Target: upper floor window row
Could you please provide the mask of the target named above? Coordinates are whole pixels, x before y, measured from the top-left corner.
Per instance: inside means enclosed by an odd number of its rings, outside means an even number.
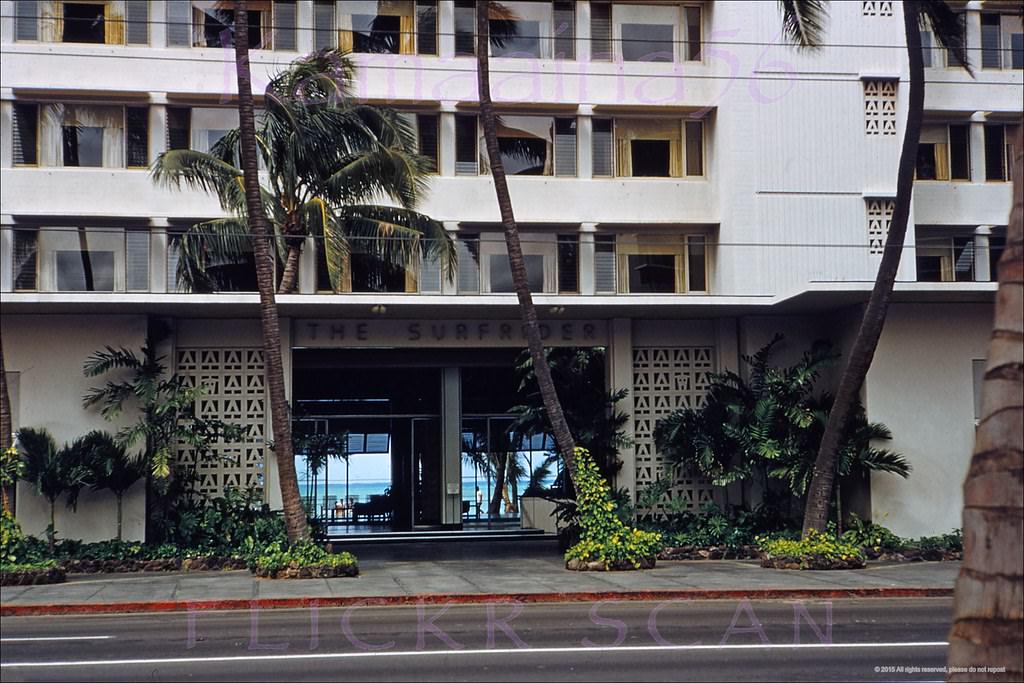
[[[17,102],[12,108],[13,147],[13,164],[61,167],[147,168],[149,164],[149,108],[144,106],[107,106],[57,103],[41,104]]]
[[[1017,127],[996,123],[983,124],[980,141],[983,152],[983,168],[972,167],[970,124],[954,124],[944,125],[927,125],[922,128],[918,149],[915,171],[915,180],[956,181],[1010,181],[1014,151],[1013,146]]]
[[[704,125],[700,120],[623,118],[593,118],[591,145],[592,171],[593,177],[700,177],[704,175]],[[577,119],[573,117],[527,116],[499,116],[497,135],[503,165],[508,175],[576,176],[578,160]],[[458,175],[489,174],[489,163],[481,127],[475,114],[455,114],[455,170]]]
[[[150,45],[150,23],[165,23],[167,45],[173,47],[229,48],[234,46],[235,12],[233,0],[91,0],[15,0],[15,40],[114,45]],[[298,32],[313,31],[313,49],[339,48],[348,52],[439,55],[440,29],[437,0],[314,0],[311,26],[299,26],[296,0],[249,0],[248,42],[251,49],[299,50]],[[592,0],[590,8],[591,58],[596,61],[655,62],[701,61],[702,11],[699,4],[663,2],[646,4]],[[491,53],[493,57],[575,60],[577,55],[576,3],[571,0],[509,1],[490,5]],[[476,48],[476,1],[455,0],[452,26],[455,56],[474,56]]]
[[[979,66],[983,69],[1024,69],[1024,24],[1019,14],[981,13],[981,46],[967,44],[968,54],[974,68]],[[925,67],[960,67],[960,62],[952,52],[941,50],[935,37],[928,29],[922,28],[920,32]],[[966,37],[966,14],[959,15],[962,35]]]

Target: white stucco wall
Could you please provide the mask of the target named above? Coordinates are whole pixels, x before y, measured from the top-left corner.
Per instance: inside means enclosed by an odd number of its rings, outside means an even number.
[[[898,304],[891,307],[880,343],[865,385],[865,400],[870,420],[885,422],[893,432],[895,438],[885,446],[903,454],[915,468],[907,481],[886,473],[871,476],[872,518],[902,536],[933,535],[961,527],[962,486],[972,452],[975,432],[972,359],[985,359],[992,321],[993,306],[980,304]]]
[[[1,319],[4,344],[5,365],[10,372],[19,372],[18,415],[21,422],[17,427],[35,427],[48,429],[60,445],[94,429],[102,429],[113,432],[131,420],[129,415],[119,422],[108,423],[95,411],[83,409],[82,395],[99,381],[83,376],[82,367],[87,356],[106,345],[139,349],[145,337],[146,321],[144,316],[91,316],[87,315],[33,316],[4,315]],[[81,494],[76,514],[68,509],[63,500],[58,501],[55,524],[58,537],[94,541],[110,539],[116,535],[116,508],[114,497],[108,492],[93,492],[86,490]],[[23,481],[18,485],[16,515],[26,534],[44,535],[49,519],[48,502]],[[132,488],[124,499],[123,535],[126,540],[142,539],[144,532],[144,489],[141,483]]]

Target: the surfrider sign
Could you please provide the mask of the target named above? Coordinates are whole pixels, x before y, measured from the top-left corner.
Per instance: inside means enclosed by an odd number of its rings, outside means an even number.
[[[378,347],[383,346],[474,347],[525,347],[526,341],[520,321],[506,320],[393,320],[359,319],[293,319],[292,347]],[[545,320],[540,323],[541,336],[548,346],[606,346],[608,342],[608,322],[599,320]]]

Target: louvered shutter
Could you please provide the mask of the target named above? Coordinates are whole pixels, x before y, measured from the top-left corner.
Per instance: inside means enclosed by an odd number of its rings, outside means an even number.
[[[126,0],[125,9],[125,41],[127,45],[149,45],[149,0]]]
[[[273,49],[281,51],[297,51],[296,28],[296,4],[294,0],[276,0],[273,4]]]
[[[167,16],[167,45],[173,46],[187,47],[191,45],[191,0],[166,0]]]
[[[555,118],[555,176],[575,177],[577,173],[577,126],[575,118]]]
[[[596,61],[610,61],[612,57],[612,5],[608,2],[591,2],[591,60]]]
[[[593,119],[592,140],[592,175],[600,177],[609,177],[613,175],[612,135],[612,119]]]
[[[149,231],[133,230],[125,233],[125,245],[126,291],[149,291],[150,237]]]

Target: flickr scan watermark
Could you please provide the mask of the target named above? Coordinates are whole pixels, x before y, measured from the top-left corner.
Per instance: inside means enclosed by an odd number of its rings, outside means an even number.
[[[273,634],[268,633],[264,619],[268,612],[279,613],[283,610],[268,610],[253,600],[249,612],[246,649],[253,652],[315,652],[324,647],[340,647],[366,653],[393,651],[455,651],[467,649],[544,649],[546,642],[530,642],[530,634],[540,632],[524,623],[516,624],[530,605],[540,610],[549,604],[520,602],[419,604],[396,606],[383,624],[380,610],[371,615],[366,612],[386,605],[371,601],[357,606],[335,607],[313,601],[302,610],[308,619],[289,619],[287,635],[282,635],[282,626],[276,623]],[[670,648],[681,646],[725,646],[738,642],[771,645],[833,644],[833,609],[830,600],[809,605],[801,600],[789,603],[784,619],[774,612],[771,624],[762,621],[750,600],[738,601],[727,626],[702,625],[697,640],[692,639],[693,619],[685,613],[693,601],[669,600],[654,604],[613,600],[590,603],[572,603],[580,610],[567,610],[565,628],[575,634],[567,644],[580,649],[618,648],[626,643]],[[186,619],[185,649],[201,651],[206,638],[202,621],[210,612],[189,606]],[[467,607],[471,612],[450,612],[453,607]],[[678,631],[685,630],[692,636],[683,639]]]

